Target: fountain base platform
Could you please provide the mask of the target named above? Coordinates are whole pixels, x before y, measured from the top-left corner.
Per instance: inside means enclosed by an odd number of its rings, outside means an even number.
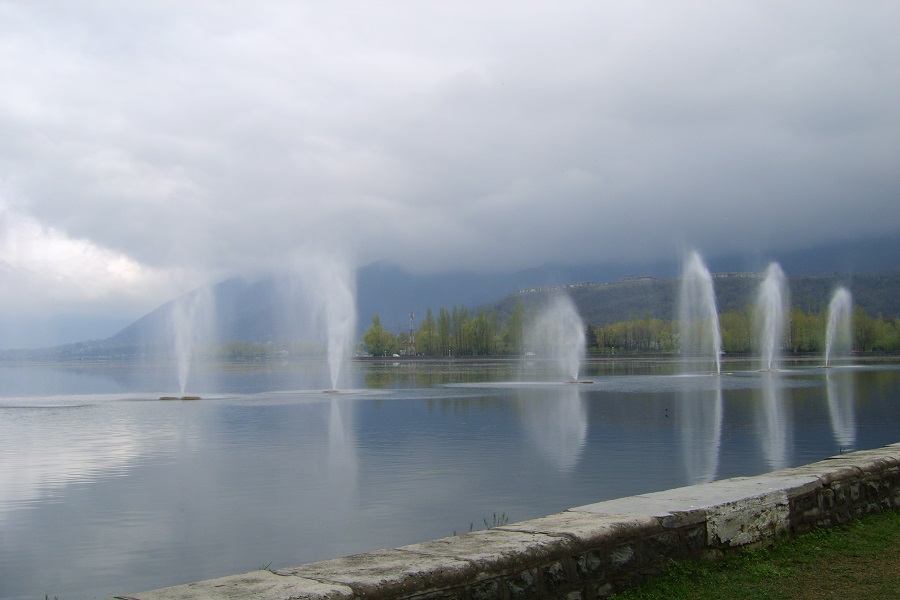
[[[178,400],[189,401],[192,400],[199,400],[202,398],[199,396],[163,396],[158,399],[167,401]]]

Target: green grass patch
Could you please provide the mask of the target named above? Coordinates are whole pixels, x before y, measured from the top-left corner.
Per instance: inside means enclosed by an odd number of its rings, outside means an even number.
[[[616,600],[718,599],[722,598],[771,600],[792,599],[813,599],[817,600],[859,598],[900,599],[900,511],[889,511],[866,516],[841,527],[817,530],[796,538],[779,540],[772,548],[738,551],[719,560],[694,560],[672,565],[665,574],[633,590],[612,596]]]

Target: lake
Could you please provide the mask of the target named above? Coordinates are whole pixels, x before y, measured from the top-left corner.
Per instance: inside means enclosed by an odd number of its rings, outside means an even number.
[[[0,599],[105,598],[272,566],[276,568],[444,537],[506,521],[520,521],[603,500],[735,476],[747,476],[900,441],[900,365],[893,363],[847,363],[823,370],[813,362],[785,362],[779,372],[757,372],[754,361],[725,363],[729,375],[713,376],[670,361],[597,361],[582,366],[580,383],[564,383],[543,361],[355,363],[340,393],[324,393],[329,371],[323,362],[197,365],[188,390],[202,400],[159,400],[177,388],[173,366],[129,363],[0,365]]]

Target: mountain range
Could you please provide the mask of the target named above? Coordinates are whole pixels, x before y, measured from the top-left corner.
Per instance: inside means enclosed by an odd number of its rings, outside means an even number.
[[[398,330],[406,331],[409,326],[409,313],[397,313],[411,305],[416,315],[414,326],[419,328],[426,307],[431,308],[436,317],[438,309],[464,305],[471,311],[496,311],[501,321],[508,316],[517,301],[538,306],[552,295],[563,292],[571,297],[585,322],[597,326],[635,318],[674,319],[678,295],[678,279],[646,276],[630,276],[606,283],[584,281],[560,284],[556,282],[563,272],[550,269],[534,272],[531,281],[541,281],[543,285],[522,287],[497,299],[505,286],[516,285],[516,279],[487,281],[480,276],[467,280],[460,275],[448,278],[418,277],[393,267],[378,265],[360,273],[358,283],[359,307],[358,339],[372,321],[363,315],[378,315],[386,327],[391,323],[383,315],[396,317]],[[276,276],[253,281],[230,279],[215,286],[212,291],[215,318],[211,325],[218,342],[267,342],[285,344],[297,341],[299,336],[319,335],[319,342],[323,340],[320,324],[313,323],[301,333],[290,313],[298,307],[289,294],[283,293],[287,286]],[[0,356],[7,359],[62,359],[78,357],[129,357],[148,352],[169,352],[173,345],[172,324],[176,300],[163,305],[107,339],[29,351],[4,351]],[[894,318],[900,317],[900,271],[847,275],[812,275],[789,277],[791,304],[809,312],[824,310],[834,290],[842,285],[852,290],[855,304],[871,314]],[[732,272],[713,275],[719,311],[742,310],[753,303],[762,278],[759,272]],[[493,291],[498,294],[490,301],[479,300]]]
[[[359,338],[377,314],[386,330],[408,331],[411,313],[417,328],[427,311],[464,305],[470,310],[496,310],[503,320],[517,300],[540,301],[540,293],[563,288],[574,300],[586,322],[597,325],[644,316],[673,319],[677,294],[676,284],[680,267],[680,256],[670,260],[640,267],[638,276],[633,265],[623,264],[546,265],[514,272],[477,273],[461,271],[432,274],[414,274],[390,263],[376,262],[356,271],[357,322],[356,331]],[[846,285],[853,291],[855,303],[874,315],[900,318],[900,240],[894,237],[836,245],[780,256],[779,263],[789,275],[792,303],[808,311],[822,310],[835,286]],[[322,324],[311,322],[304,306],[284,290],[291,288],[284,275],[274,275],[254,280],[232,278],[215,285],[210,291],[215,317],[210,327],[219,341],[286,342],[296,338],[301,328],[306,336]],[[165,303],[108,338],[39,350],[2,352],[0,357],[70,356],[74,351],[108,355],[112,350],[156,346],[171,347],[172,318],[177,299]],[[715,279],[719,310],[740,309],[753,302],[759,278],[734,276]],[[733,256],[709,260],[710,270],[719,273],[760,273],[768,262],[762,257]],[[847,268],[839,274],[827,269],[832,264]]]

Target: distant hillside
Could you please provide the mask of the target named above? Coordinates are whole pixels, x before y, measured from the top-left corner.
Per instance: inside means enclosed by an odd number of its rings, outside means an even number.
[[[585,322],[598,326],[644,317],[668,320],[676,318],[679,280],[649,277],[627,277],[613,283],[581,283],[521,290],[486,308],[497,310],[502,321],[508,316],[517,301],[524,301],[526,306],[541,305],[551,296],[563,292],[571,297]],[[797,276],[788,278],[792,306],[798,307],[807,312],[818,312],[826,309],[832,294],[837,287],[844,286],[851,290],[855,303],[873,316],[900,318],[900,270],[889,273],[877,274]],[[762,273],[731,273],[715,275],[714,286],[719,312],[741,310],[755,302],[758,287],[762,280]]]
[[[678,296],[678,279],[660,277],[623,277],[612,283],[597,283],[617,270],[594,267],[568,267],[550,266],[504,275],[449,274],[417,276],[388,265],[376,264],[359,271],[357,283],[357,334],[360,339],[376,313],[387,330],[407,329],[410,309],[416,312],[415,327],[419,327],[428,307],[436,315],[439,309],[465,306],[472,310],[496,310],[501,321],[506,319],[519,299],[530,305],[539,305],[561,289],[571,296],[586,323],[598,326],[645,316],[667,320],[674,318]],[[287,278],[272,277],[251,281],[233,278],[214,286],[211,292],[216,307],[210,329],[216,333],[214,343],[242,342],[283,344],[307,341],[322,332],[309,331],[322,324],[310,323],[309,309],[292,299]],[[863,273],[852,275],[807,275],[788,278],[792,304],[810,313],[825,309],[835,288],[842,284],[852,291],[855,303],[873,316],[900,318],[900,270],[883,273]],[[31,351],[4,351],[0,359],[47,359],[102,356],[127,357],[156,352],[169,352],[173,346],[172,321],[176,300],[164,304],[107,339]],[[714,280],[719,311],[741,310],[754,302],[761,275],[756,273],[734,273],[718,275]]]

